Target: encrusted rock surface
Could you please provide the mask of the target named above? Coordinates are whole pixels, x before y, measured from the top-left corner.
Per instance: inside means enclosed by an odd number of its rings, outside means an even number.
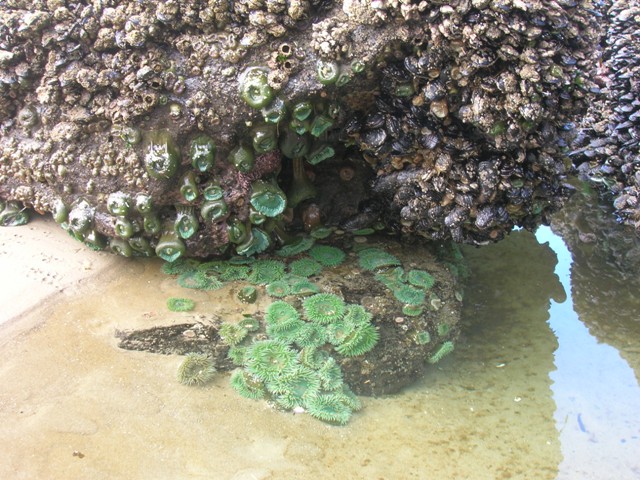
[[[412,236],[476,243],[498,240],[515,225],[533,228],[561,205],[568,193],[563,181],[566,165],[562,135],[571,120],[586,109],[591,55],[598,34],[589,1],[454,0],[448,4],[413,0],[363,1],[250,0],[236,1],[108,1],[80,2],[7,0],[0,7],[0,199],[20,201],[39,212],[51,212],[73,236],[95,248],[110,248],[125,255],[156,253],[170,260],[182,255],[205,256],[229,250],[247,254],[259,252],[274,243],[287,243],[282,231],[325,223],[355,229],[372,226]],[[285,191],[289,200],[286,210],[277,204]]]

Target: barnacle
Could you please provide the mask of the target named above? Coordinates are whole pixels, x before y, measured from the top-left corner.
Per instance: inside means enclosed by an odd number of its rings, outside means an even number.
[[[295,260],[289,264],[289,270],[291,274],[303,277],[308,277],[319,274],[322,270],[322,265],[318,262],[312,259],[308,258],[300,258],[302,259]]]
[[[379,334],[376,328],[370,324],[362,324],[356,326],[353,331],[347,335],[343,342],[335,347],[335,350],[339,353],[345,356],[356,356],[361,355],[371,350],[376,344],[379,338]]]
[[[265,260],[258,260],[252,264],[252,270],[248,278],[248,282],[255,284],[267,284],[281,279],[285,273],[285,265],[281,261],[267,259]]]
[[[172,262],[176,260],[184,254],[186,250],[185,245],[175,232],[168,232],[161,236],[155,249],[156,255],[168,262]]]
[[[309,255],[325,267],[334,267],[340,265],[344,260],[346,255],[343,251],[336,247],[325,245],[314,245],[309,251]]]
[[[450,341],[446,341],[439,347],[437,351],[430,356],[427,359],[430,364],[434,364],[438,362],[443,358],[449,354],[454,350],[454,344]]]
[[[178,379],[182,384],[189,385],[203,385],[211,380],[215,374],[215,367],[212,359],[207,355],[196,353],[190,353],[186,355],[184,360],[178,370]]]
[[[172,297],[167,300],[167,307],[170,311],[175,312],[185,312],[193,310],[195,306],[195,302],[191,299],[183,298]]]
[[[266,392],[263,384],[261,381],[254,378],[249,374],[241,369],[237,369],[232,374],[230,380],[231,385],[234,390],[243,397],[255,400],[264,398]]]
[[[188,202],[192,202],[196,200],[199,194],[195,174],[191,171],[185,174],[182,178],[180,182],[180,193],[184,199]]]
[[[238,324],[223,322],[218,329],[218,333],[224,343],[232,347],[237,345],[248,335],[248,330],[244,327]]]
[[[177,206],[176,209],[177,213],[174,225],[174,227],[179,236],[184,239],[189,239],[195,234],[199,227],[199,223],[193,207],[183,206]]]
[[[291,372],[296,364],[296,352],[284,343],[273,340],[263,340],[255,343],[250,346],[247,353],[246,366],[247,371],[259,379],[266,381],[273,381],[279,376]]]
[[[267,294],[273,297],[284,297],[290,294],[290,288],[289,284],[285,281],[280,280],[269,283],[266,287]]]
[[[242,173],[247,173],[253,170],[255,161],[254,153],[251,149],[243,145],[239,145],[230,152],[228,159],[231,164],[234,165],[237,170]]]
[[[425,289],[429,289],[434,286],[435,280],[432,275],[427,272],[423,270],[417,270],[413,269],[415,270],[410,270],[407,274],[407,278],[408,282],[417,287],[420,287]]]
[[[129,212],[131,201],[130,197],[126,193],[122,192],[116,192],[109,195],[107,199],[107,209],[112,215],[119,216],[126,216]]]
[[[109,241],[109,247],[111,251],[119,255],[127,257],[131,257],[133,254],[133,250],[129,243],[126,239],[118,238],[111,238]]]
[[[371,271],[386,267],[402,265],[401,263],[396,257],[381,249],[373,247],[362,250],[358,253],[359,257],[359,264],[361,268]]]
[[[307,410],[310,415],[318,419],[331,424],[344,425],[348,422],[353,411],[347,406],[342,398],[333,394],[327,393],[323,393],[311,398],[306,404]]]
[[[144,158],[144,163],[148,174],[155,179],[161,179],[165,180],[173,177],[177,171],[179,160],[179,150],[173,138],[169,132],[165,130],[160,130],[149,133],[146,147],[146,152]]]
[[[203,202],[201,206],[200,213],[202,217],[205,221],[209,223],[213,223],[217,222],[221,220],[227,216],[229,210],[227,205],[223,199],[219,199],[217,200],[210,200]]]
[[[285,194],[275,183],[263,181],[257,181],[252,184],[252,192],[250,200],[252,206],[260,213],[268,217],[274,217],[283,212],[287,204],[287,198]]]
[[[215,157],[216,147],[212,139],[206,135],[199,135],[191,141],[189,152],[193,168],[202,173],[209,171],[212,169],[215,163]]]
[[[248,67],[242,74],[239,79],[240,96],[247,104],[253,108],[260,109],[270,103],[274,96],[273,91],[268,82],[268,69],[261,67]]]
[[[303,306],[306,318],[313,322],[324,324],[329,324],[339,321],[343,316],[345,312],[345,304],[343,300],[335,294],[327,293],[320,293],[307,298],[303,301]]]
[[[425,302],[425,291],[408,285],[402,285],[392,290],[396,299],[402,303],[413,305],[419,305]]]

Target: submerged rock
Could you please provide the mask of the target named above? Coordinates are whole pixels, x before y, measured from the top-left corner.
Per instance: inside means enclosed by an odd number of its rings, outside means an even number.
[[[396,392],[421,377],[428,367],[452,351],[458,338],[462,295],[461,276],[465,266],[456,250],[429,248],[377,240],[372,237],[334,236],[329,243],[308,244],[308,249],[277,261],[272,258],[236,263],[241,260],[205,262],[176,263],[175,270],[167,264],[166,271],[178,276],[177,281],[183,287],[210,290],[212,309],[205,319],[194,316],[194,323],[155,327],[147,330],[119,333],[121,348],[168,354],[200,353],[210,357],[218,371],[236,369],[255,381],[275,382],[271,376],[261,377],[263,370],[254,363],[262,357],[255,349],[277,347],[297,358],[301,368],[329,369],[338,387],[343,383],[359,395],[377,395]],[[249,286],[257,292],[249,301],[239,294]],[[233,316],[223,313],[236,307],[247,314]],[[275,374],[292,375],[284,363]]]
[[[290,241],[282,232],[328,224],[353,230],[375,227],[412,236],[477,244],[500,239],[516,225],[532,228],[561,206],[569,191],[563,183],[565,126],[586,109],[592,48],[598,35],[589,2],[455,1],[451,3],[404,1],[324,1],[212,2],[178,0],[169,2],[107,1],[82,5],[37,1],[10,1],[0,5],[0,197],[53,215],[70,234],[93,248],[109,248],[123,255],[159,255],[166,259],[232,253],[253,254]],[[127,208],[109,208],[114,194]]]

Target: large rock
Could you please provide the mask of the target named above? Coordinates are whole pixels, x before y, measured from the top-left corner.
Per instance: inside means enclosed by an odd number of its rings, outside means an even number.
[[[87,3],[14,0],[0,5],[0,199],[21,202],[39,212],[50,212],[74,236],[95,248],[110,247],[123,255],[157,253],[170,260],[182,255],[204,256],[230,250],[251,255],[274,242],[288,243],[283,231],[326,223],[353,230],[370,226],[428,238],[480,243],[499,239],[515,225],[533,228],[561,205],[567,195],[563,135],[576,114],[585,111],[592,49],[598,34],[589,1],[456,0],[449,3],[404,0],[366,1],[247,0],[235,1],[98,1]]]

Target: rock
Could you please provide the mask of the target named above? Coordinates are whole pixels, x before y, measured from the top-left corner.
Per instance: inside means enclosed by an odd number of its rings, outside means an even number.
[[[22,201],[39,212],[51,212],[73,236],[94,248],[108,248],[125,255],[159,255],[167,259],[261,250],[283,243],[281,232],[312,228],[301,219],[311,207],[318,223],[354,228],[378,226],[405,236],[478,244],[498,240],[515,225],[533,229],[570,194],[563,186],[566,126],[587,109],[592,55],[598,32],[588,3],[522,2],[456,0],[450,4],[410,1],[240,1],[211,4],[189,0],[100,2],[73,8],[41,1],[5,3],[0,8],[1,52],[0,91],[0,199]],[[306,197],[273,217],[254,195],[255,184],[266,181],[274,185],[267,201],[275,202],[303,188]],[[132,206],[121,216],[108,211],[108,198],[115,192],[129,197]],[[78,208],[89,215],[79,225],[69,222]],[[32,188],[29,198],[16,199],[16,190],[25,185]],[[346,168],[355,173],[349,181],[337,177]],[[143,212],[135,203],[140,196],[148,199]]]

